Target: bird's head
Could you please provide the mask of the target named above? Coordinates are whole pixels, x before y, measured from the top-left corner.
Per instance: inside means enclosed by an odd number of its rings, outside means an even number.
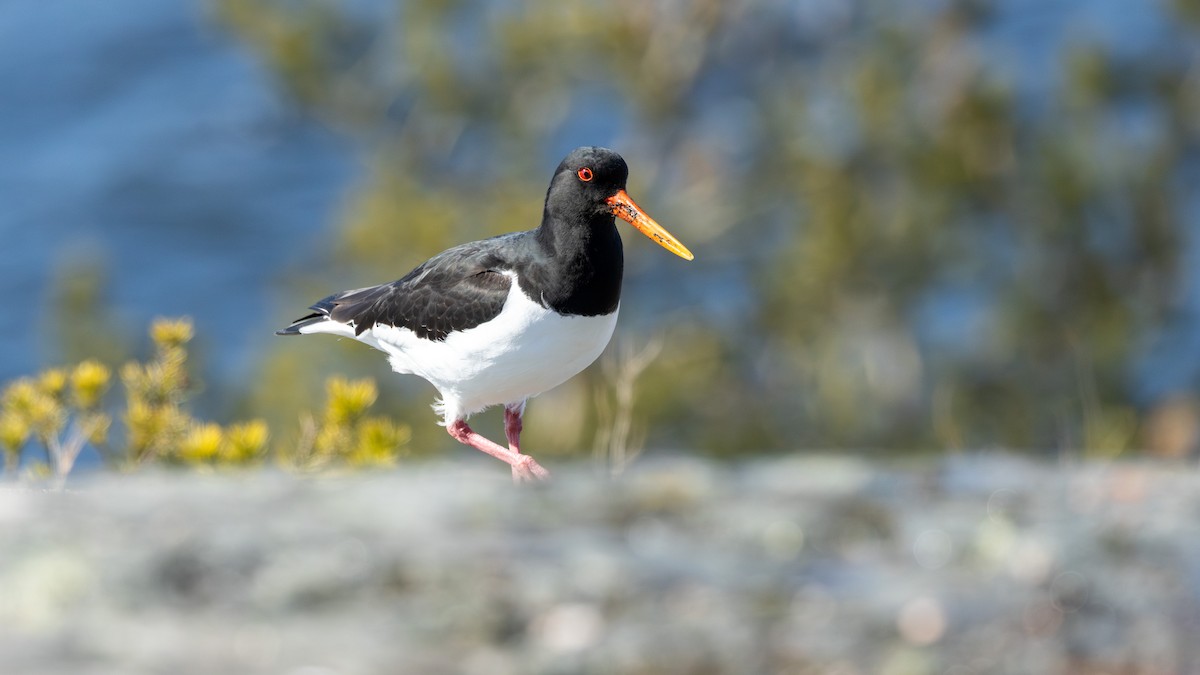
[[[551,182],[546,204],[547,212],[567,217],[584,218],[588,220],[597,215],[617,216],[668,250],[685,259],[692,260],[694,256],[686,247],[648,215],[630,198],[625,189],[629,171],[625,160],[614,151],[599,147],[580,147],[571,152],[559,165]]]

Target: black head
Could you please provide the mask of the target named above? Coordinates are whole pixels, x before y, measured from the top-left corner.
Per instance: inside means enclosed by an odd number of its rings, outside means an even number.
[[[591,227],[600,224],[610,228],[613,216],[620,217],[667,249],[690,261],[693,256],[685,247],[637,206],[625,191],[629,171],[625,161],[617,152],[601,147],[587,146],[575,149],[562,160],[553,177],[546,197],[545,218],[569,225]]]
[[[628,167],[624,159],[617,153],[606,148],[589,146],[575,149],[564,158],[557,168],[551,182],[547,196],[547,210],[557,215],[589,219],[596,214],[613,214],[607,200],[625,189],[628,176]]]

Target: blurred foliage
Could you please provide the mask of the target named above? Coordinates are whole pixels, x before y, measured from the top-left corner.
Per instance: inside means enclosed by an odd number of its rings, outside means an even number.
[[[69,248],[55,265],[54,281],[50,294],[49,311],[45,315],[45,334],[54,336],[54,352],[60,361],[81,361],[85,359],[96,359],[105,363],[123,362],[132,356],[128,349],[133,340],[124,325],[112,311],[112,303],[106,292],[110,285],[111,276],[106,264],[93,248],[87,255]]]
[[[21,378],[9,384],[0,396],[0,441],[5,457],[5,473],[14,474],[20,465],[22,450],[32,441],[41,445],[45,452],[46,468],[59,479],[64,478],[71,470],[85,443],[101,446],[105,444],[111,419],[100,407],[102,396],[109,387],[111,375],[108,368],[94,360],[86,360],[69,370],[52,368],[35,377]]]
[[[636,352],[628,342],[619,342],[605,354],[600,363],[603,380],[596,388],[593,395],[597,413],[597,427],[593,450],[594,457],[605,465],[611,474],[619,475],[639,456],[643,449],[645,430],[634,428],[637,399],[637,384],[643,373],[662,352],[663,344],[660,339],[655,339]]]
[[[1138,362],[1179,315],[1189,273],[1179,257],[1196,225],[1185,201],[1197,176],[1200,88],[1195,72],[1196,2],[1138,7],[1157,16],[1164,38],[1131,50],[1077,36],[1057,35],[1044,63],[1022,63],[1025,37],[998,36],[1004,4],[982,0],[936,3],[613,2],[593,3],[396,0],[361,4],[313,0],[212,0],[216,17],[262,57],[302,108],[363,143],[370,174],[347,200],[327,273],[295,282],[299,303],[339,287],[384,282],[452,243],[536,225],[550,167],[575,144],[609,144],[631,162],[631,193],[698,254],[689,267],[630,237],[623,331],[666,326],[664,354],[638,377],[638,417],[651,421],[650,441],[726,454],[802,447],[1075,449],[1107,455],[1154,443],[1143,422],[1187,391],[1138,391]],[[307,345],[273,351],[247,405],[270,417],[307,404],[322,371],[378,372],[383,361],[367,351]],[[438,432],[422,407],[392,404],[425,448]],[[389,394],[406,403],[432,397],[429,389],[388,377]],[[530,449],[560,432],[561,420],[540,419],[529,416]],[[613,418],[604,401],[583,426]],[[285,373],[295,387],[275,386]],[[293,373],[298,353],[307,367]]]
[[[370,379],[350,380],[342,378],[331,378],[326,385],[327,399],[323,415],[319,418],[309,415],[301,421],[301,437],[294,455],[288,456],[288,463],[297,468],[311,470],[339,461],[362,466],[385,466],[393,464],[397,458],[395,449],[406,445],[410,436],[410,427],[396,425],[383,417],[368,417],[364,414],[376,400],[378,393],[374,382]]]
[[[63,481],[87,444],[96,449],[109,464],[126,470],[151,462],[213,468],[259,465],[271,457],[269,426],[259,419],[224,426],[192,417],[186,404],[192,392],[187,347],[194,333],[190,319],[157,319],[149,329],[155,352],[148,362],[129,361],[119,371],[125,391],[124,443],[115,445],[109,440],[110,415],[104,411],[104,399],[113,378],[109,367],[91,358],[71,368],[51,368],[35,377],[20,378],[8,384],[0,396],[0,449],[4,450],[4,471],[12,477],[22,467],[22,455],[38,445],[45,451],[45,463],[31,466],[33,475],[50,474]],[[302,420],[301,443],[290,437],[275,447],[273,459],[279,466],[304,470],[332,467],[369,467],[392,463],[406,447],[409,429],[364,414],[377,398],[374,383],[368,379],[353,382],[337,379],[329,381],[329,401],[319,426],[308,416]]]
[[[154,358],[149,363],[129,362],[121,368],[121,378],[126,390],[126,412],[123,418],[127,429],[128,461],[135,465],[150,459],[168,458],[172,455],[196,423],[186,411],[184,404],[188,395],[187,344],[194,337],[191,322],[158,320],[152,326],[150,332],[155,348]]]

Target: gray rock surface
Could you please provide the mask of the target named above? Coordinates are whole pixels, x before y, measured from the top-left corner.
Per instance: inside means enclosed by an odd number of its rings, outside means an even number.
[[[582,466],[534,489],[514,487],[500,468],[430,464],[378,474],[307,478],[276,474],[92,474],[59,493],[14,484],[0,486],[0,673],[68,674],[221,673],[357,674],[362,673],[1022,673],[1200,673],[1200,476],[1194,467],[1133,464],[1054,466],[1001,457],[962,457],[903,468],[832,458],[777,459],[733,467],[693,461],[645,462],[617,481],[597,477]]]

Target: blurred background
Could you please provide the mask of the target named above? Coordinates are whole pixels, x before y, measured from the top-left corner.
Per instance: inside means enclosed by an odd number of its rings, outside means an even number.
[[[527,448],[539,455],[589,455],[596,449],[680,450],[721,457],[831,449],[903,455],[998,447],[1047,456],[1187,455],[1196,449],[1200,415],[1200,3],[1195,0],[920,0],[774,0],[565,3],[548,0],[196,0],[192,2],[9,0],[0,6],[0,298],[0,382],[91,356],[113,367],[150,350],[145,328],[155,316],[192,316],[195,409],[212,420],[263,417],[277,442],[290,443],[300,411],[318,408],[329,375],[375,376],[381,389],[376,411],[412,428],[412,446],[439,451],[456,446],[435,423],[432,388],[415,377],[391,376],[381,355],[350,341],[275,339],[272,333],[329,292],[393,280],[447,245],[537,226],[551,170],[576,145],[611,146],[629,160],[631,195],[697,254],[685,264],[625,227],[626,287],[617,334],[601,365],[529,405]],[[475,427],[498,437],[500,417],[492,410]]]

